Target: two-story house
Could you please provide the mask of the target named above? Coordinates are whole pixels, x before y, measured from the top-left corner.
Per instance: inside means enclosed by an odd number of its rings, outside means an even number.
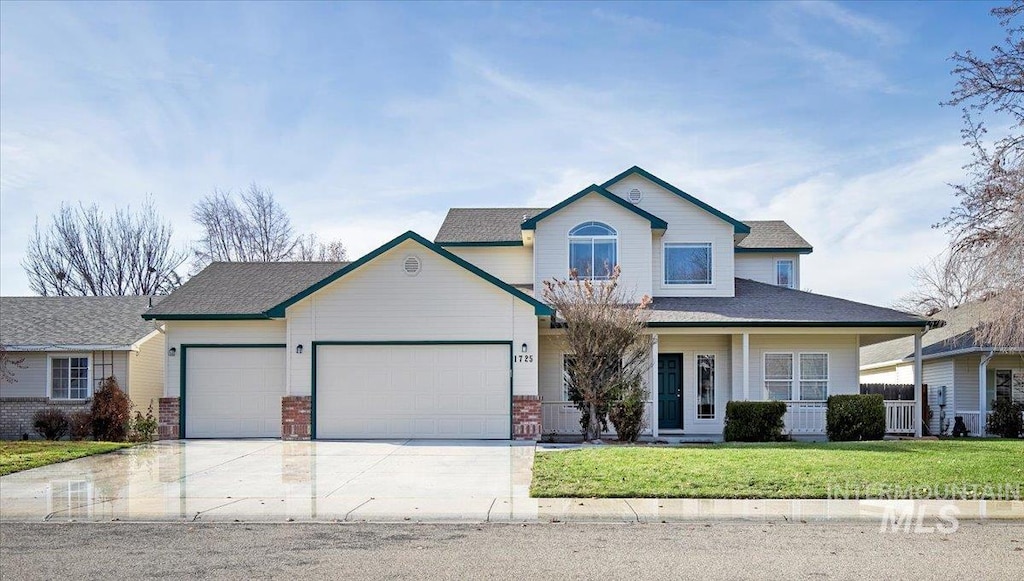
[[[731,400],[779,400],[790,402],[787,424],[793,434],[819,435],[824,429],[825,398],[830,394],[858,393],[859,348],[875,343],[923,333],[930,321],[893,310],[800,291],[801,260],[813,247],[783,221],[738,220],[635,166],[601,185],[592,185],[550,208],[451,209],[433,243],[410,231],[351,263],[212,264],[144,316],[164,323],[168,347],[165,397],[161,402],[161,432],[164,437],[403,438],[525,438],[578,433],[578,412],[568,403],[564,385],[565,352],[556,313],[541,300],[542,281],[566,277],[571,270],[600,281],[617,265],[621,271],[620,283],[636,295],[654,297],[649,327],[656,344],[649,375],[649,435],[712,438],[721,437],[726,403]]]

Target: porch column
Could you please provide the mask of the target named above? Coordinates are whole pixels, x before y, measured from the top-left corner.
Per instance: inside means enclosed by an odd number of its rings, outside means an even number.
[[[743,398],[745,401],[750,399],[749,370],[749,333],[745,332],[742,335],[742,378]]]
[[[986,434],[987,414],[987,368],[990,361],[994,355],[994,351],[982,356],[979,368],[979,419],[978,436],[983,438]]]
[[[922,338],[923,332],[918,331],[914,336],[914,370],[915,410],[914,435],[919,439],[922,435],[923,420],[922,416],[923,410],[923,404],[921,395],[922,383],[922,363],[921,365]]]
[[[647,418],[651,422],[652,438],[658,438],[658,360],[659,354],[659,339],[657,334],[652,334],[651,367],[651,392],[650,396],[651,402],[651,417]]]

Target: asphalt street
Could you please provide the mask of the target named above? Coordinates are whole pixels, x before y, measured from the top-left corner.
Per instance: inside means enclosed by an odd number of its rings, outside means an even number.
[[[257,579],[268,578],[353,579],[748,579],[785,578],[844,579],[1024,579],[1024,522],[965,522],[952,534],[881,532],[879,525],[859,523],[761,523],[713,522],[690,524],[532,524],[528,525],[382,524],[290,524],[76,523],[0,524],[0,579],[200,578]]]

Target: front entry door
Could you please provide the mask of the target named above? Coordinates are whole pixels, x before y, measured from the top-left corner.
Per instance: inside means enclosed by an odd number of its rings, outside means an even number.
[[[660,354],[658,358],[658,429],[679,429],[683,428],[682,419],[681,379],[682,367],[682,354]]]

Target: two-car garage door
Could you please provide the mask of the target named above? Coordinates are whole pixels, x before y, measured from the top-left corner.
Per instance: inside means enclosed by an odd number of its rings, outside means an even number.
[[[510,350],[508,344],[420,344],[390,345],[321,345],[317,347],[316,420],[317,439],[374,438],[435,438],[506,439],[510,437]]]

